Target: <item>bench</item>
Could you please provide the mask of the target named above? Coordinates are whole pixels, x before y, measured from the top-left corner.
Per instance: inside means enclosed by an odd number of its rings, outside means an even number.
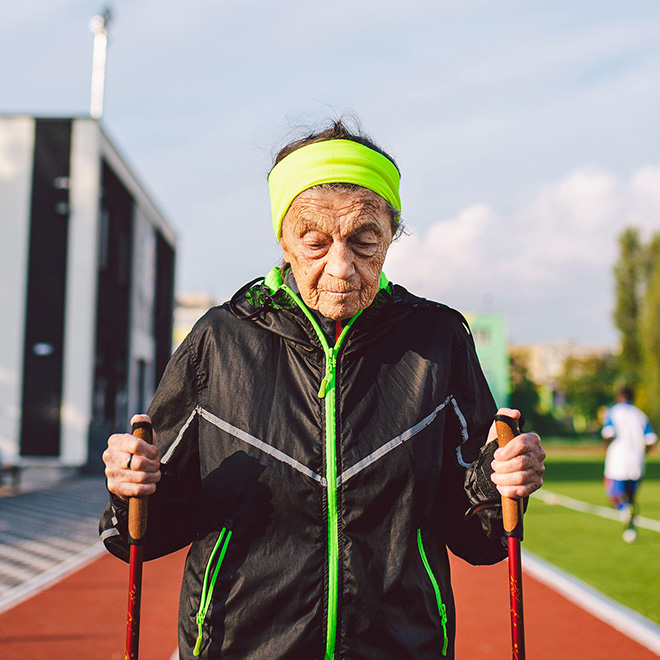
[[[0,464],[0,486],[4,485],[6,480],[12,488],[16,488],[19,486],[21,473],[23,467],[16,464]]]

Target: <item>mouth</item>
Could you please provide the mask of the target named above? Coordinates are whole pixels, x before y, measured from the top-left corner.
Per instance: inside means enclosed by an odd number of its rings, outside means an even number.
[[[333,291],[327,290],[323,292],[327,295],[345,297],[358,293],[358,291],[356,290],[340,291]]]

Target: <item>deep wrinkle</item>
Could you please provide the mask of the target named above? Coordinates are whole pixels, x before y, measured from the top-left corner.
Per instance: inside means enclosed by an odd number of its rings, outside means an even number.
[[[356,190],[312,188],[303,192],[294,199],[284,219],[280,241],[286,261],[290,264],[304,302],[311,308],[319,310],[324,316],[334,319],[348,319],[371,304],[378,290],[383,263],[392,238],[390,218],[385,201],[373,192],[365,189]]]

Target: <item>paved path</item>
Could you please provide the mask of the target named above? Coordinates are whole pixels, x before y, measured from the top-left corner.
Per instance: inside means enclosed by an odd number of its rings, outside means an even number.
[[[77,569],[85,562],[99,556],[102,550],[99,544],[98,525],[100,513],[108,497],[103,477],[85,477],[64,482],[42,491],[24,493],[13,496],[0,498],[0,612],[17,603],[36,589],[41,588],[60,578],[69,571]]]
[[[102,478],[67,483],[42,493],[30,493],[0,500],[0,584],[4,594],[0,600],[0,660],[61,660],[75,658],[86,660],[122,660],[124,651],[128,565],[104,553],[96,535],[97,520],[106,497]],[[554,577],[538,579],[526,569],[524,580],[527,645],[529,660],[659,660],[659,655],[591,614],[545,583]],[[457,559],[451,559],[458,612],[457,657],[461,660],[502,660],[511,656],[506,563],[491,567],[472,567]],[[169,660],[176,647],[176,615],[179,586],[185,551],[145,564],[140,660]],[[27,598],[26,583],[39,591]],[[64,543],[70,536],[76,540],[76,549]],[[18,557],[15,548],[27,555]],[[15,569],[24,577],[21,584]]]
[[[47,589],[0,615],[0,659],[5,660],[124,660],[126,632],[128,565],[107,554]],[[140,645],[140,660],[169,660],[176,648],[176,625],[179,586],[185,552],[181,552],[147,563],[144,568]]]

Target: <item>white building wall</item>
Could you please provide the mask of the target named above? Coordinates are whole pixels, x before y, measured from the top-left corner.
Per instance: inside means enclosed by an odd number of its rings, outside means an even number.
[[[96,121],[89,119],[78,119],[73,122],[72,134],[70,190],[69,195],[70,205],[65,322],[65,332],[61,421],[61,462],[66,465],[82,465],[87,461],[89,424],[91,419],[93,387],[97,290],[99,207],[101,174],[100,147],[101,132]]]
[[[0,417],[0,455],[6,458],[18,456],[20,451],[19,440],[21,417],[26,298],[28,267],[29,232],[35,132],[35,120],[27,117],[8,117],[0,119],[0,311]]]
[[[129,390],[129,415],[145,412],[155,390],[154,375],[155,362],[154,315],[156,275],[156,239],[153,226],[139,207],[135,207],[133,223],[133,260],[132,275],[130,339],[129,353],[130,357],[128,382]],[[139,410],[139,382],[140,362],[144,362],[144,395],[143,410]]]
[[[154,380],[155,340],[153,333],[156,274],[156,228],[172,243],[176,238],[165,220],[95,120],[87,117],[73,120],[69,190],[68,254],[66,278],[65,323],[61,422],[61,450],[58,463],[64,466],[81,466],[87,463],[93,407],[98,279],[98,244],[102,164],[105,158],[135,199],[129,359],[129,411],[137,403],[139,362],[145,362],[144,398],[149,402],[157,384]],[[36,120],[32,117],[0,117],[0,311],[0,455],[10,457],[19,456],[30,221]]]

